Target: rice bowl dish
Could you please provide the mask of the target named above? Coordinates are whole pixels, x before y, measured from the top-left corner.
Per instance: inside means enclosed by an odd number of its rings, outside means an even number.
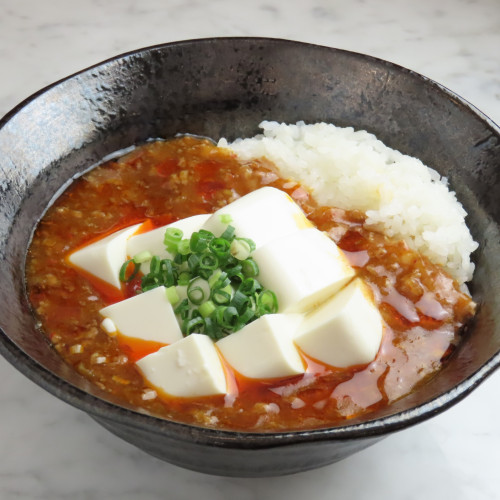
[[[498,164],[498,127],[463,99],[437,83],[395,64],[346,51],[282,40],[235,38],[186,41],[142,49],[115,57],[54,84],[26,100],[3,119],[0,128],[1,163],[8,176],[3,186],[0,251],[4,257],[0,348],[3,356],[27,377],[58,398],[88,414],[101,425],[124,440],[157,457],[180,466],[207,473],[239,477],[274,476],[307,470],[338,461],[394,432],[422,422],[456,404],[479,385],[500,365],[497,317],[500,310],[497,291],[499,260],[496,169]],[[171,137],[186,131],[205,137],[249,138],[258,133],[257,124],[267,117],[287,123],[324,121],[371,131],[390,146],[417,157],[449,178],[458,198],[469,214],[467,222],[482,251],[474,253],[475,271],[470,290],[480,306],[473,323],[436,377],[384,409],[313,430],[284,432],[232,431],[195,423],[188,425],[162,418],[138,404],[130,403],[99,387],[61,357],[39,329],[30,311],[24,281],[25,258],[34,225],[60,189],[108,154],[135,144],[143,144],[151,137]],[[339,238],[346,228],[342,208],[328,214],[338,217],[335,229],[320,221],[331,237]],[[349,242],[350,254],[362,266],[364,253],[353,252],[357,242],[355,237]],[[405,242],[390,249],[403,256],[408,248]],[[414,283],[409,275],[403,284],[411,292]],[[352,211],[355,224],[361,214]]]
[[[206,139],[189,136],[149,142],[97,167],[75,182],[48,210],[34,236],[28,259],[28,289],[35,313],[60,356],[99,387],[157,416],[210,427],[262,432],[340,425],[351,418],[366,418],[419,388],[437,373],[453,353],[476,308],[464,285],[473,275],[470,253],[477,247],[464,223],[465,211],[439,175],[418,161],[391,149],[366,132],[322,123],[288,125],[263,121],[264,135],[229,143],[223,138],[216,147]]]

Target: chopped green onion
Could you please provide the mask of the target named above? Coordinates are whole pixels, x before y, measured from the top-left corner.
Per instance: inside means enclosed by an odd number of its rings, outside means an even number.
[[[237,322],[239,316],[237,311],[235,307],[230,306],[225,308],[224,309],[222,316],[222,322],[219,324],[225,328],[229,330],[233,329],[234,326]]]
[[[246,240],[240,239],[235,238],[231,243],[230,248],[230,252],[232,256],[241,261],[245,260],[249,257],[251,252],[250,250],[250,246]]]
[[[209,247],[210,251],[216,255],[220,259],[226,259],[229,255],[230,243],[228,240],[221,238],[215,238],[210,242]]]
[[[230,242],[233,239],[235,230],[234,226],[228,225],[226,229],[222,234],[220,238],[226,240]]]
[[[171,253],[177,252],[178,244],[182,240],[183,232],[180,228],[170,227],[166,229],[164,239],[164,244],[167,250]]]
[[[226,268],[226,272],[228,276],[231,280],[236,280],[241,281],[245,278],[242,272],[242,268],[241,264],[236,264],[235,266],[229,267]]]
[[[189,284],[187,290],[187,294],[188,298],[193,304],[198,305],[207,300],[210,296],[210,289],[209,285],[207,281],[199,277],[192,280]]]
[[[206,269],[212,271],[218,268],[219,263],[217,258],[214,254],[207,253],[203,255],[202,256],[199,262],[199,265],[201,269]]]
[[[183,299],[179,305],[174,309],[174,313],[178,315],[184,320],[187,316],[189,312],[189,303],[188,299]]]
[[[250,248],[250,252],[252,252],[256,250],[256,246],[255,242],[251,239],[247,238],[236,238],[241,241],[245,241],[249,246]]]
[[[191,310],[191,318],[195,318],[196,317],[201,318],[202,316],[198,308],[197,310],[196,308]]]
[[[213,233],[209,231],[204,229],[200,229],[198,232],[201,238],[202,238],[208,242],[210,242],[215,237]]]
[[[214,303],[210,300],[208,300],[200,305],[199,310],[200,314],[201,313],[202,317],[206,318],[210,316],[215,310],[216,308]]]
[[[119,278],[121,282],[130,282],[138,273],[140,269],[140,264],[135,262],[134,259],[129,259],[121,266],[119,274]],[[133,264],[134,267],[131,273],[127,276],[127,270],[130,264]]]
[[[167,298],[172,305],[174,305],[179,302],[180,298],[177,291],[175,286],[171,286],[171,287],[166,288],[166,294]]]
[[[230,302],[232,293],[232,289],[231,285],[227,285],[225,288],[212,289],[211,296],[212,301],[218,305],[228,304]]]
[[[189,271],[189,267],[188,262],[187,263],[188,257],[186,256],[180,256],[182,257],[182,261],[176,263],[177,267],[177,271],[180,273],[187,271]]]
[[[230,280],[226,272],[220,272],[216,271],[208,278],[209,286],[213,289],[219,289],[224,288],[230,285]]]
[[[265,314],[270,314],[277,313],[278,309],[278,302],[275,293],[270,290],[266,289],[259,294],[257,298],[257,309],[260,317]]]
[[[150,262],[150,274],[154,275],[158,275],[160,272],[161,263],[161,259],[157,256],[153,256]]]
[[[220,306],[218,307],[217,307],[212,316],[217,325],[222,325],[224,316],[224,312],[227,308],[227,306]]]
[[[183,239],[183,233],[179,228],[170,227],[165,231],[164,244],[173,257],[163,259],[148,252],[140,252],[122,266],[120,279],[131,280],[139,271],[141,263],[149,261],[150,272],[141,278],[141,288],[143,292],[165,285],[167,298],[172,305],[179,321],[183,335],[189,335],[195,332],[206,334],[215,341],[239,330],[262,315],[277,312],[278,306],[276,296],[272,291],[266,290],[256,278],[259,274],[259,267],[250,255],[255,249],[254,240],[236,237],[234,227],[228,224],[233,221],[230,215],[224,214],[219,217],[228,226],[218,239],[209,231],[202,229],[192,233],[191,237]],[[129,275],[133,264],[133,272]]]
[[[188,255],[190,252],[190,240],[188,239],[183,239],[178,243],[177,250],[179,256]]]
[[[191,235],[190,242],[190,250],[193,252],[200,253],[204,252],[207,248],[210,240],[204,236],[204,234],[200,232],[195,232]]]
[[[252,259],[246,259],[241,263],[242,271],[243,275],[246,277],[256,277],[259,273],[259,268],[256,262]]]
[[[220,214],[219,217],[220,222],[223,224],[230,224],[233,220],[232,216],[229,214]]]
[[[200,257],[196,254],[194,253],[190,255],[187,262],[188,262],[189,270],[192,272],[196,272],[199,265]]]
[[[179,273],[177,281],[178,285],[188,285],[192,277],[191,273],[187,272],[189,271],[184,271],[180,273]]]
[[[216,326],[210,317],[206,317],[205,319],[204,317],[204,333],[214,340],[218,340],[217,335],[218,328]]]
[[[184,320],[181,330],[185,336],[187,336],[194,332],[198,329],[203,329],[205,323],[202,317],[195,317],[195,318],[189,319]]]
[[[220,268],[218,269],[216,269],[208,279],[209,286],[212,288],[214,288],[214,286],[222,275],[222,272]]]
[[[172,286],[175,284],[175,278],[173,266],[173,262],[169,259],[163,259],[161,262],[161,269],[163,282],[167,287]]]
[[[231,302],[231,306],[235,307],[240,314],[248,301],[248,296],[241,292],[241,291],[237,290],[232,298]]]
[[[241,283],[238,289],[240,291],[244,294],[248,296],[252,295],[256,292],[261,290],[262,286],[256,279],[252,278],[248,278],[244,279]]]
[[[143,292],[145,292],[160,286],[161,282],[160,284],[159,279],[153,276],[147,275],[142,277],[141,284],[141,288]]]
[[[151,260],[153,256],[152,256],[151,252],[150,252],[146,250],[141,252],[137,254],[133,257],[133,261],[138,264],[140,264]]]
[[[241,324],[241,327],[245,326],[255,315],[255,313],[251,308],[247,308],[239,317],[238,324]]]

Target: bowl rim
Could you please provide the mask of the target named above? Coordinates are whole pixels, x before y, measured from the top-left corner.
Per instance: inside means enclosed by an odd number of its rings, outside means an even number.
[[[97,419],[118,421],[124,425],[167,435],[179,441],[188,441],[222,447],[239,448],[264,448],[327,440],[341,440],[382,436],[422,422],[444,411],[460,401],[500,367],[500,350],[475,372],[448,391],[424,403],[397,413],[356,424],[305,430],[265,432],[237,431],[204,427],[165,419],[123,407],[88,393],[56,375],[29,356],[9,338],[0,327],[0,352],[6,360],[32,381],[63,401],[89,414]],[[61,84],[82,74],[125,58],[182,45],[224,43],[239,41],[246,43],[277,43],[289,46],[308,47],[318,50],[341,53],[347,56],[362,59],[406,73],[443,93],[456,104],[478,117],[500,135],[500,128],[486,115],[465,99],[441,84],[421,74],[392,62],[362,53],[299,41],[266,37],[208,37],[176,41],[148,46],[119,54],[87,67],[46,86],[27,97],[4,115],[0,120],[0,130],[19,112],[38,97]]]

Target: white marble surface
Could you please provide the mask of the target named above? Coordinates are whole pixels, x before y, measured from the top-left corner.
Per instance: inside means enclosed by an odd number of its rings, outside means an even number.
[[[385,0],[378,1],[296,0],[239,2],[235,0],[88,0],[72,1],[0,0],[0,116],[34,91],[62,77],[108,57],[140,47],[175,40],[213,36],[268,36],[299,40],[352,50],[388,59],[431,77],[464,97],[500,124],[500,2],[496,0]],[[30,382],[2,359],[0,363],[0,499],[19,499],[191,499],[196,498],[281,499],[326,498],[363,499],[500,499],[499,448],[500,372],[493,375],[463,402],[432,420],[398,434],[336,465],[288,477],[264,479],[226,479],[190,472],[153,459],[105,431],[84,414],[64,404]]]

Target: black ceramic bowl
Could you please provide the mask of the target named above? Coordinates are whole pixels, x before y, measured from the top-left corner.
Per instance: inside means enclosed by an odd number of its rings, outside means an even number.
[[[259,476],[287,474],[332,463],[366,447],[390,433],[424,420],[458,402],[500,365],[500,202],[500,131],[492,122],[455,94],[432,81],[396,65],[359,54],[282,40],[230,38],[198,40],[162,45],[119,56],[47,87],[16,107],[0,123],[0,181],[1,203],[0,228],[0,352],[20,371],[54,395],[84,411],[115,434],[158,457],[181,466],[208,473],[237,476]],[[24,283],[25,256],[33,229],[50,201],[71,178],[110,153],[153,137],[169,137],[182,131],[214,138],[254,135],[261,119],[315,122],[320,120],[371,131],[391,147],[419,158],[447,177],[469,214],[468,223],[481,248],[474,254],[477,268],[472,287],[474,298],[481,305],[474,325],[444,370],[417,392],[393,404],[389,409],[337,428],[285,433],[241,433],[206,429],[155,418],[118,404],[63,363],[37,328],[27,302]]]

